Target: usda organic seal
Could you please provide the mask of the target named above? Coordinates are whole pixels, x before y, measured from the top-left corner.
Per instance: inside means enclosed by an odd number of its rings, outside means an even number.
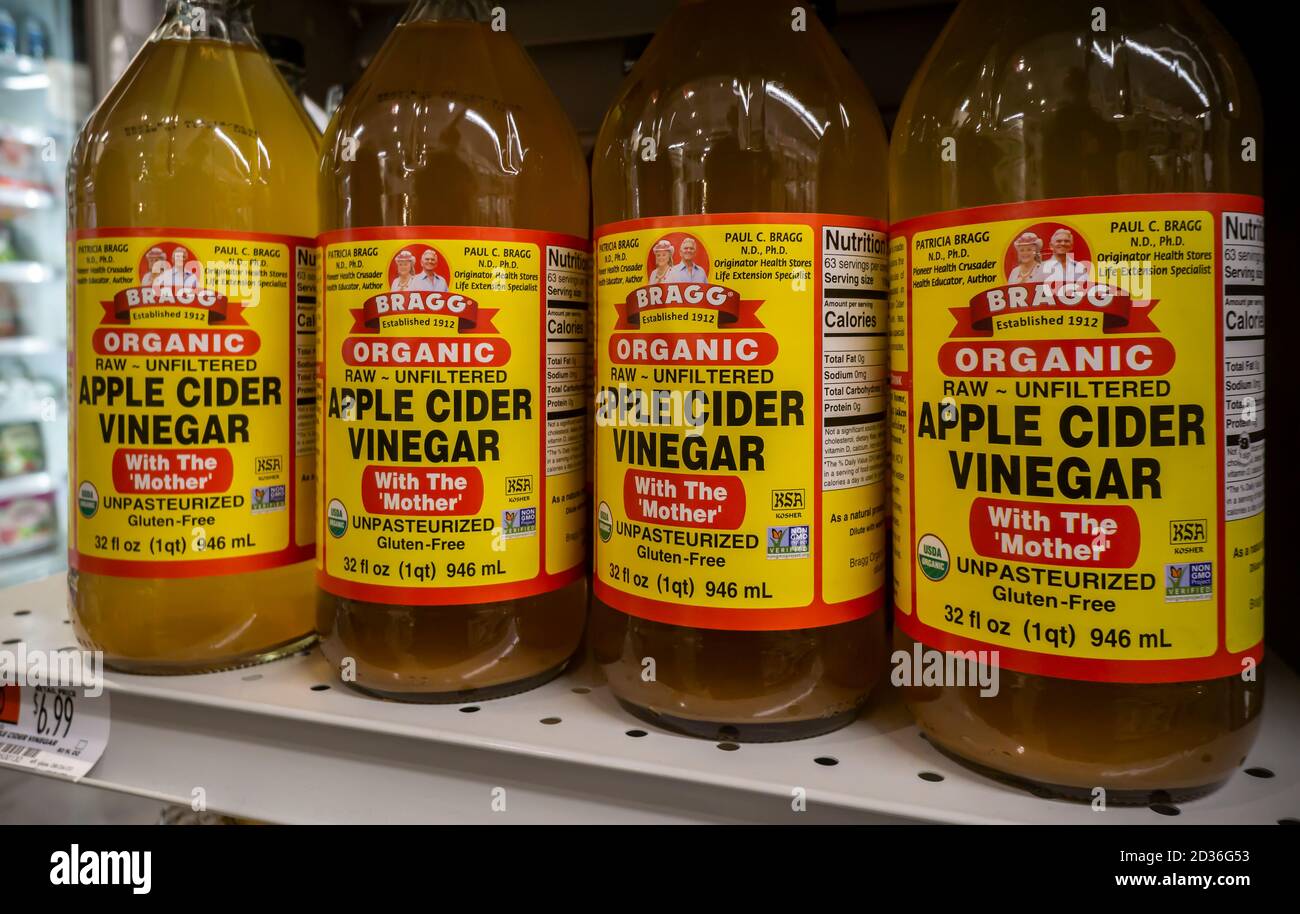
[[[950,558],[949,553],[943,541],[933,534],[925,534],[919,539],[917,549],[917,563],[922,574],[931,581],[940,581],[948,574],[950,567]]]
[[[602,542],[608,542],[612,535],[613,521],[612,512],[607,502],[603,501],[599,504],[598,513],[598,531]]]
[[[342,502],[337,499],[332,499],[327,506],[326,526],[330,534],[336,538],[341,538],[347,530],[348,518],[347,512]]]
[[[99,508],[99,496],[96,487],[90,481],[82,481],[79,486],[77,496],[78,509],[85,519],[93,517]]]

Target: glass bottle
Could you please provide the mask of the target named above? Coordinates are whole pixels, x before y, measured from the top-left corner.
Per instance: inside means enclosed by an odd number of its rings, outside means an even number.
[[[104,651],[108,665],[136,673],[182,673],[225,668],[266,660],[300,649],[312,641],[313,447],[310,430],[310,339],[288,328],[312,307],[316,202],[313,167],[318,158],[317,136],[253,33],[248,4],[237,0],[170,0],[160,24],[86,123],[78,139],[69,170],[70,271],[77,279],[70,293],[72,360],[70,371],[72,480],[69,609],[81,643]],[[121,303],[142,292],[181,304],[154,312]],[[201,383],[219,378],[238,391],[232,401]],[[132,386],[112,391],[118,379]]]

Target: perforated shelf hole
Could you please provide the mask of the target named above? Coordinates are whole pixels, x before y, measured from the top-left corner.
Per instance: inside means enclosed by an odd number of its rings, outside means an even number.
[[[467,706],[459,707],[459,711],[466,714],[475,713],[481,710],[480,706],[471,705]]]
[[[1275,773],[1271,769],[1263,767],[1252,767],[1244,770],[1245,774],[1255,778],[1266,779],[1275,777]]]
[[[310,686],[311,691],[317,692],[321,692],[326,691],[331,689],[331,685],[322,683]]]
[[[821,766],[831,767],[839,764],[839,760],[833,757],[824,756],[814,758],[815,763]]]
[[[562,722],[561,717],[547,717],[541,719],[539,722],[545,725],[556,725]]]
[[[740,745],[733,742],[722,742],[717,744],[717,748],[721,750],[730,752],[740,750]]]
[[[1163,816],[1171,817],[1181,815],[1181,810],[1176,806],[1171,804],[1161,803],[1153,803],[1148,808],[1153,812]]]
[[[22,609],[14,612],[13,615],[19,617],[31,615],[32,610],[28,609]]]
[[[637,729],[627,730],[625,735],[632,738],[642,738],[648,736],[647,731]]]
[[[918,777],[923,780],[928,782],[935,783],[941,782],[945,780],[944,776],[938,773],[930,771],[923,771],[918,773]]]

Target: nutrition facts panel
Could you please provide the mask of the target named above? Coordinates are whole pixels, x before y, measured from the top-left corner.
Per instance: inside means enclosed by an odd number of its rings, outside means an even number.
[[[1264,510],[1265,383],[1264,366],[1265,303],[1264,298],[1264,228],[1262,215],[1226,212],[1222,223],[1223,317],[1224,495],[1225,517],[1229,521],[1251,516]]]
[[[886,234],[874,230],[828,226],[823,229],[821,302],[823,438],[822,489],[826,491],[876,484],[882,480],[885,466],[885,401],[888,385],[887,315],[888,274]]]
[[[317,253],[315,247],[296,247],[293,251],[296,266],[294,295],[295,307],[294,319],[296,402],[295,454],[299,457],[314,456],[316,443],[316,374],[317,276],[316,263]]]
[[[546,476],[555,476],[575,471],[583,466],[586,410],[588,400],[587,351],[588,319],[590,312],[590,260],[587,253],[568,248],[548,247],[546,276],[546,417],[547,427]]]

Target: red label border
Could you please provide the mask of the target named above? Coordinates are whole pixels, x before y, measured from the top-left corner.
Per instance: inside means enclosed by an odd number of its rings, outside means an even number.
[[[76,504],[79,481],[73,478],[77,467],[77,435],[70,430],[69,479],[69,533],[67,553],[69,568],[79,572],[137,579],[189,578],[247,573],[310,561],[315,553],[314,537],[305,544],[297,542],[297,450],[294,444],[297,425],[297,374],[292,347],[296,345],[297,258],[296,248],[317,249],[314,238],[286,234],[172,227],[106,227],[69,229],[69,294],[71,298],[68,363],[70,373],[69,404],[70,420],[77,407],[71,402],[77,388],[77,363],[74,349],[77,339],[77,321],[75,259],[77,241],[89,239],[170,236],[211,240],[246,240],[283,245],[288,250],[289,272],[287,284],[290,357],[288,376],[289,421],[287,427],[289,463],[286,506],[288,543],[283,549],[245,556],[212,559],[174,560],[133,560],[84,555],[77,549],[80,512]]]
[[[943,651],[998,651],[998,665],[1014,672],[1074,680],[1121,683],[1163,683],[1201,681],[1240,675],[1246,660],[1263,661],[1263,640],[1243,652],[1229,652],[1226,647],[1226,577],[1224,531],[1224,425],[1221,407],[1218,413],[1216,486],[1218,541],[1216,563],[1225,579],[1217,589],[1217,651],[1211,656],[1173,660],[1116,660],[1060,656],[999,646],[934,628],[918,620],[917,600],[915,499],[916,493],[914,412],[910,382],[913,366],[913,302],[910,281],[912,262],[911,236],[918,232],[1019,219],[1148,211],[1206,211],[1216,216],[1215,241],[1216,389],[1223,390],[1223,349],[1222,318],[1223,301],[1221,215],[1227,211],[1264,215],[1263,197],[1245,194],[1179,193],[1062,198],[966,208],[900,220],[891,226],[889,238],[908,237],[904,246],[906,289],[906,369],[891,373],[891,389],[908,392],[908,423],[909,549],[906,555],[906,571],[895,566],[893,574],[909,574],[911,611],[904,611],[891,599],[896,623],[911,639]]]
[[[326,572],[326,556],[331,538],[322,515],[328,502],[326,487],[326,423],[321,413],[317,445],[319,457],[316,509],[323,533],[317,546],[316,585],[323,591],[342,598],[397,605],[459,605],[522,599],[554,591],[585,575],[588,562],[584,554],[573,565],[555,572],[547,571],[547,479],[545,471],[547,423],[544,411],[539,420],[539,484],[537,545],[539,570],[534,577],[521,581],[453,587],[380,585],[339,578]],[[570,248],[591,255],[592,241],[579,236],[541,230],[434,225],[364,227],[323,232],[317,237],[319,325],[317,355],[318,372],[323,378],[324,356],[328,351],[325,293],[328,271],[326,246],[361,241],[426,240],[477,240],[515,242],[536,245],[539,255],[539,383],[540,401],[545,404],[546,378],[547,264],[546,251],[549,246]]]
[[[651,621],[699,629],[739,631],[782,631],[818,628],[864,619],[884,607],[888,579],[881,587],[861,597],[838,603],[827,603],[821,599],[823,586],[822,485],[819,477],[814,484],[814,523],[817,531],[813,544],[814,599],[804,606],[763,609],[700,606],[659,600],[621,591],[602,581],[599,574],[601,545],[599,537],[594,537],[592,588],[595,596],[616,610]],[[772,212],[749,212],[647,217],[601,224],[594,231],[593,249],[598,252],[599,242],[607,235],[652,229],[744,224],[798,225],[814,230],[814,268],[813,301],[819,315],[822,293],[820,260],[824,254],[822,229],[829,226],[873,230],[886,235],[886,268],[888,253],[888,222],[877,218],[842,214]],[[822,385],[816,384],[815,472],[821,473],[823,440]],[[594,352],[593,378],[598,379],[603,354],[598,315],[593,330],[597,335]],[[814,313],[814,364],[821,363],[823,339]],[[592,456],[593,479],[598,479],[599,447]],[[598,286],[593,286],[593,315],[599,314]],[[592,492],[593,530],[600,493]],[[598,263],[593,256],[593,271],[598,274]],[[882,547],[888,547],[887,533]],[[886,503],[889,496],[886,480]]]

